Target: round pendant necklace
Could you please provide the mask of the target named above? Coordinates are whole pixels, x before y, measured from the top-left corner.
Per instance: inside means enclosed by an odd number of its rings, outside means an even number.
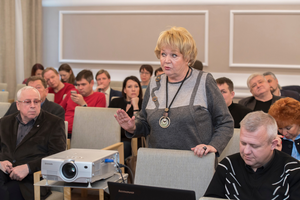
[[[168,102],[168,77],[166,77],[166,108],[165,108],[163,116],[159,119],[159,124],[162,128],[166,128],[169,127],[169,126],[171,122],[170,118],[168,116],[169,111],[171,106],[180,90],[188,75],[190,70],[190,67],[186,74],[184,79],[178,89],[169,106],[167,106]]]

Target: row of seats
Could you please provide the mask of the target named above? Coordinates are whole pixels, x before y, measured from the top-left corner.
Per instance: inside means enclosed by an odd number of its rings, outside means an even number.
[[[0,102],[9,102],[9,92],[7,90],[7,83],[0,83]],[[122,82],[120,81],[111,81],[110,86],[112,88],[115,90],[120,91],[122,91]],[[54,101],[54,94],[50,93],[48,93],[47,98],[50,101]],[[23,84],[17,84],[16,91],[16,92],[23,87],[27,85]],[[143,93],[144,96],[146,89],[142,89]],[[17,100],[17,98],[15,94],[15,99],[13,100]]]

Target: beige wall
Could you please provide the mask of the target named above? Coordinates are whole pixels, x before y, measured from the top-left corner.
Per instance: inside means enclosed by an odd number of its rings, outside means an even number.
[[[44,33],[43,42],[43,66],[52,66],[58,68],[61,62],[69,62],[76,73],[85,68],[91,69],[95,72],[103,68],[109,70],[112,76],[112,80],[122,80],[129,75],[137,75],[141,63],[148,63],[153,64],[154,68],[158,67],[158,61],[153,52],[159,33],[170,26],[182,26],[187,28],[195,38],[199,50],[198,58],[206,64],[204,70],[212,73],[215,77],[226,76],[232,79],[236,86],[238,96],[247,96],[246,79],[251,73],[258,72],[272,71],[277,75],[281,85],[300,84],[299,78],[300,72],[300,5],[192,5],[182,6],[118,6],[70,7],[43,7]],[[183,13],[132,13],[120,14],[120,11],[142,11],[140,10],[163,11],[188,11]],[[114,13],[96,13],[90,14],[62,13],[59,19],[59,11],[114,11]],[[59,40],[59,30],[61,34],[62,40]],[[60,29],[59,24],[60,19],[62,23]],[[190,11],[201,11],[194,13]],[[60,55],[58,49],[62,50]]]

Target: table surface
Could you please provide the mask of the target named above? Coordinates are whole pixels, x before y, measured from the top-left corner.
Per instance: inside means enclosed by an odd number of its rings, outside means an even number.
[[[122,182],[122,178],[120,174],[121,173],[115,173],[113,176],[107,179],[104,179],[91,183],[91,187],[88,187],[88,183],[77,183],[60,181],[56,181],[50,180],[46,181],[45,179],[41,181],[34,184],[36,186],[44,186],[57,187],[61,187],[80,188],[98,189],[102,189],[106,190],[108,186],[107,187],[107,182]],[[127,181],[128,174],[122,174],[125,181],[126,183]],[[48,181],[48,185],[47,183]]]

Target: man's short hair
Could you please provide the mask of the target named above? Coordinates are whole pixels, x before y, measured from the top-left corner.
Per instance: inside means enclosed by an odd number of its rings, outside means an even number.
[[[201,61],[197,60],[195,62],[191,67],[192,67],[201,71],[203,70],[203,63]]]
[[[47,88],[47,84],[44,78],[37,76],[32,76],[28,78],[26,83],[27,87],[29,82],[33,82],[39,80],[40,80],[42,84],[44,87],[45,88]]]
[[[97,80],[97,76],[104,73],[107,77],[109,80],[111,78],[109,73],[107,73],[109,72],[103,69],[102,69],[100,70],[96,73],[95,79]]]
[[[91,70],[83,70],[79,72],[76,77],[76,81],[81,81],[79,80],[86,79],[90,84],[93,79],[93,74]]]
[[[51,70],[52,71],[56,74],[59,75],[59,74],[56,69],[55,69],[52,67],[47,67],[42,73],[43,78],[44,76],[44,74],[49,71]]]
[[[149,72],[151,75],[152,77],[153,71],[153,67],[150,65],[144,64],[146,65],[142,65],[139,70],[140,73],[143,69]]]
[[[260,127],[264,126],[266,127],[267,135],[268,133],[269,142],[273,142],[271,141],[276,138],[277,132],[277,124],[274,118],[270,115],[269,114],[262,111],[254,111],[256,112],[252,112],[246,115],[242,121],[240,123],[240,127],[251,133],[257,131]]]
[[[158,72],[163,72],[163,69],[160,67],[156,69],[154,73],[155,73],[155,75],[156,77]]]
[[[266,80],[263,74],[259,73],[255,73],[253,74],[252,74],[248,77],[247,81],[247,85],[249,89],[251,89],[250,86],[250,81],[254,78],[258,76],[264,77],[262,78]]]
[[[31,90],[35,91],[38,95],[39,99],[41,99],[39,91],[35,88],[31,86],[26,86],[20,89],[19,90],[17,93],[17,100],[20,100],[20,97],[22,93],[23,92],[27,90]]]
[[[263,76],[271,75],[269,76],[272,76],[276,81],[277,78],[273,72],[266,72],[262,74],[264,75]]]
[[[221,77],[217,79],[216,80],[217,84],[219,85],[223,85],[225,82],[227,84],[230,92],[232,92],[234,88],[234,84],[233,83],[229,78],[225,77]]]

